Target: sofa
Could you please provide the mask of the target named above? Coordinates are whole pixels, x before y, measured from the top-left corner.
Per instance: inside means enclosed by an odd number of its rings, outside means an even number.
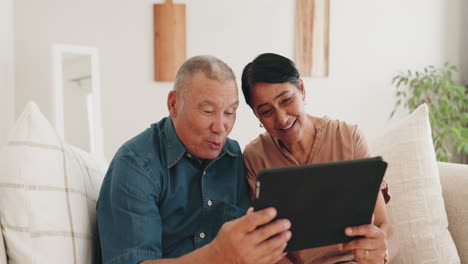
[[[449,223],[448,227],[456,245],[459,256],[462,263],[468,263],[468,204],[467,206],[468,198],[468,165],[464,164],[444,163],[439,161],[438,165],[440,180],[443,190],[444,201]]]
[[[36,105],[31,101],[20,116],[6,145],[1,152],[0,195],[0,264],[59,263],[94,263],[96,232],[95,206],[100,186],[107,167],[106,162],[68,144],[61,139]],[[373,153],[382,156],[389,164],[385,178],[389,185],[392,198],[387,206],[390,218],[400,239],[400,252],[391,263],[468,263],[468,165],[450,163],[436,162],[430,135],[430,127],[427,115],[427,106],[422,106],[397,125],[370,142]],[[424,202],[430,206],[421,206]]]

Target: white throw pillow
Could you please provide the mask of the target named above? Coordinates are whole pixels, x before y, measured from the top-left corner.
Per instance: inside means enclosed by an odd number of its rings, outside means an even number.
[[[63,142],[35,104],[31,102],[26,107],[16,123],[3,152],[6,171],[0,175],[0,218],[8,256],[10,264],[49,263],[92,263],[94,256],[94,239],[96,235],[96,216],[95,208],[99,190],[106,170],[105,163],[93,158],[90,154],[68,145]]]
[[[1,229],[1,225],[0,227],[0,264],[5,264],[7,263],[7,259],[5,249],[4,243],[3,236]]]
[[[385,178],[389,186],[392,198],[387,207],[391,222],[395,229],[399,238],[400,246],[398,257],[391,263],[442,263],[446,264],[461,263],[451,235],[448,229],[448,223],[432,139],[427,107],[424,103],[382,136],[374,140],[371,144],[371,148],[374,155],[380,155],[389,163]]]

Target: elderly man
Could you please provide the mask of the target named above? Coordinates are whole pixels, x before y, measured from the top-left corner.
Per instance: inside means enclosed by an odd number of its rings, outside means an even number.
[[[173,91],[168,94],[167,104],[170,116],[164,118],[124,144],[117,152],[113,159],[102,185],[97,208],[100,247],[103,264],[170,263],[274,263],[284,256],[283,250],[291,236],[289,220],[273,220],[277,212],[272,208],[254,212],[250,207],[248,189],[241,150],[237,142],[227,138],[235,122],[238,103],[238,92],[234,75],[230,67],[220,60],[210,56],[197,56],[186,61],[178,71]]]

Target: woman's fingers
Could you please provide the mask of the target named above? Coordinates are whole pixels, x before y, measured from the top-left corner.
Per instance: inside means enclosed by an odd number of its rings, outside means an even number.
[[[342,244],[339,248],[343,251],[350,251],[360,249],[371,250],[375,250],[380,249],[385,251],[387,249],[386,244],[387,243],[383,240],[375,239],[361,238],[359,239],[355,239],[347,243]]]
[[[351,227],[347,227],[345,230],[345,234],[348,236],[362,236],[370,238],[377,238],[381,236],[385,236],[385,233],[380,229],[376,226],[369,224],[367,225],[355,226]]]
[[[376,226],[372,225],[362,225],[360,226],[347,227],[345,230],[345,234],[353,237],[357,236],[361,236],[363,238],[357,238],[347,243],[342,243],[344,244],[339,245],[339,249],[344,250],[349,250],[364,249],[368,250],[381,249],[387,250],[387,245],[385,233],[381,229]]]
[[[386,251],[382,250],[375,250],[355,249],[357,250],[353,250],[354,257],[354,261],[358,263],[364,264],[371,263],[382,263],[383,260],[385,255]]]

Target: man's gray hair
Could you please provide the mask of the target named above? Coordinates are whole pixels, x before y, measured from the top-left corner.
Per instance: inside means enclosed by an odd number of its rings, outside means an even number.
[[[183,97],[184,91],[183,91],[190,81],[195,74],[199,72],[203,72],[207,78],[221,82],[233,80],[235,81],[235,76],[232,70],[226,63],[219,59],[213,56],[205,55],[193,57],[184,62],[180,68],[177,73],[174,88],[178,95]]]

